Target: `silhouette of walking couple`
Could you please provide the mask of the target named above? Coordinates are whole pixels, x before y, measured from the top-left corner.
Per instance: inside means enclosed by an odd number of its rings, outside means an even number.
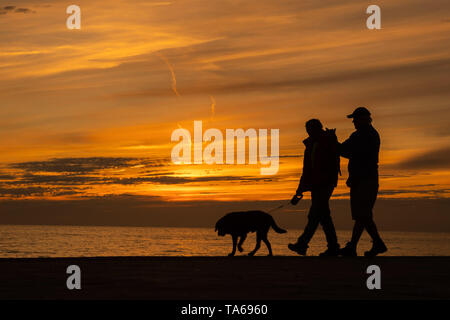
[[[372,119],[369,110],[363,107],[358,107],[347,117],[353,119],[353,123],[356,130],[345,142],[339,143],[334,130],[324,129],[319,119],[312,119],[306,122],[306,130],[309,137],[303,141],[306,147],[304,153],[303,172],[296,193],[290,202],[294,205],[302,198],[304,192],[311,191],[311,205],[308,216],[308,221],[303,233],[298,239],[296,243],[288,245],[289,249],[301,255],[306,255],[308,244],[320,223],[326,236],[328,249],[320,254],[320,256],[357,256],[357,244],[364,230],[368,232],[372,239],[373,245],[371,249],[365,252],[365,257],[373,257],[388,250],[380,236],[373,218],[373,208],[378,194],[378,159],[380,144],[380,138],[378,133],[372,125]],[[347,185],[350,189],[351,216],[354,221],[354,225],[351,239],[344,248],[340,248],[331,215],[329,201],[334,189],[337,185],[341,156],[349,159],[348,168],[349,176],[347,180]]]

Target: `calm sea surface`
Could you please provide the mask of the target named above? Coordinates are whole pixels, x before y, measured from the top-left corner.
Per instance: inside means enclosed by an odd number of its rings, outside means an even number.
[[[0,257],[57,257],[122,256],[208,256],[227,255],[231,250],[231,236],[218,237],[213,229],[201,228],[120,227],[68,226],[30,226],[0,225]],[[387,232],[381,232],[389,249],[385,255],[402,256],[423,256],[450,255],[450,233]],[[287,244],[295,241],[302,230],[290,230],[285,234],[280,234],[270,231],[269,236],[275,255],[295,255],[287,249]],[[308,255],[316,255],[326,248],[326,242],[320,227],[310,245]],[[370,238],[364,233],[357,251],[360,255],[371,246]],[[244,244],[244,253],[248,253],[255,246],[255,234],[251,233]],[[351,236],[351,231],[338,231],[338,235],[341,245],[345,244]],[[257,255],[267,255],[267,250],[263,243]]]

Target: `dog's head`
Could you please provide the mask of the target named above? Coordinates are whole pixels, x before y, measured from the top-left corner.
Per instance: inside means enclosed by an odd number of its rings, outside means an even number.
[[[224,226],[223,218],[222,218],[218,220],[215,226],[215,231],[217,231],[219,236],[225,236],[226,234],[226,232]]]

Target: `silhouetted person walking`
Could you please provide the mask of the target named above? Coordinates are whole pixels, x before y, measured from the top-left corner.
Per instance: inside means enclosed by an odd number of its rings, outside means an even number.
[[[331,216],[329,201],[333,191],[337,184],[339,168],[339,158],[337,137],[334,130],[324,130],[320,121],[316,119],[312,119],[306,122],[306,130],[309,137],[303,141],[306,147],[304,152],[303,171],[296,194],[290,202],[295,205],[306,191],[311,191],[311,197],[312,203],[309,211],[308,222],[303,233],[298,239],[296,243],[287,245],[289,249],[301,255],[305,255],[310,241],[320,223],[325,233],[328,245],[328,249],[319,255],[324,256],[337,256],[339,252],[339,246],[333,222]]]
[[[350,193],[351,211],[352,217],[355,222],[351,240],[344,248],[340,250],[340,254],[344,256],[357,256],[356,248],[363,231],[366,229],[372,239],[373,245],[370,251],[365,252],[365,256],[370,257],[388,251],[378,232],[373,217],[373,209],[377,196],[379,185],[378,166],[380,143],[380,138],[378,133],[371,124],[372,121],[370,111],[363,107],[359,107],[351,114],[346,117],[352,118],[356,131],[344,142],[340,146],[340,155],[349,159],[348,167],[349,175],[347,184],[350,188]]]

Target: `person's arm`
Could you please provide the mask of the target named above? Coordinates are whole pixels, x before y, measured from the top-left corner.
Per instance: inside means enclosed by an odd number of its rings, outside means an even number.
[[[367,150],[366,152],[369,158],[370,163],[377,164],[379,160],[378,157],[379,157],[380,143],[380,139],[379,134],[375,132],[373,135],[369,136],[368,142],[366,146]]]
[[[305,150],[305,152],[303,162],[302,176],[301,176],[298,187],[296,191],[296,195],[302,195],[302,193],[309,190],[310,180],[310,171],[311,171],[308,166],[308,161],[309,156]]]
[[[347,159],[351,157],[351,153],[353,148],[353,136],[352,134],[349,138],[342,143],[339,143],[339,152],[342,157],[347,158]]]
[[[299,196],[303,194],[303,192],[307,191],[306,185],[308,184],[306,182],[307,180],[303,174],[302,176],[299,183],[298,187],[296,191],[296,195]]]
[[[310,179],[310,170],[308,166],[308,164],[310,161],[309,157],[309,153],[307,149],[305,149],[303,160],[303,166],[302,173],[297,190],[296,189],[296,194],[292,197],[291,202],[292,205],[296,205],[301,198],[303,198],[303,192],[307,191],[309,189]]]
[[[307,190],[305,190],[306,188],[307,179],[305,176],[304,171],[300,179],[300,181],[298,187],[296,191],[296,194],[292,197],[291,202],[292,205],[296,205],[303,197],[303,192]]]

